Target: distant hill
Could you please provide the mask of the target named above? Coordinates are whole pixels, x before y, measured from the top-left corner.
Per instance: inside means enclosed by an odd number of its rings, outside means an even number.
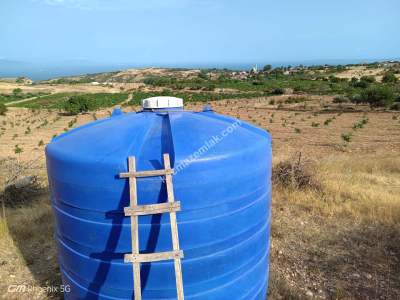
[[[0,77],[28,77],[35,81],[48,81],[54,79],[80,78],[83,82],[88,81],[93,81],[104,82],[108,81],[117,82],[135,82],[140,81],[141,76],[152,76],[153,73],[156,76],[167,76],[171,75],[176,76],[190,76],[190,70],[209,69],[213,69],[217,68],[220,70],[227,69],[239,71],[250,70],[254,65],[258,65],[261,69],[264,65],[269,64],[274,68],[291,66],[293,67],[302,65],[304,66],[323,65],[327,64],[332,66],[337,65],[346,65],[351,64],[358,65],[364,63],[371,63],[377,61],[381,62],[391,60],[391,59],[366,59],[342,60],[338,59],[332,60],[320,60],[289,62],[260,62],[237,64],[222,63],[214,64],[195,64],[183,66],[182,68],[165,67],[149,68],[133,64],[123,63],[110,64],[112,63],[98,63],[83,59],[76,59],[53,62],[48,62],[36,63],[17,60],[4,59],[0,59]],[[127,70],[125,71],[116,71],[118,70]]]
[[[87,83],[96,82],[104,84],[121,83],[130,83],[143,82],[144,79],[151,77],[171,77],[179,79],[187,79],[197,77],[201,71],[198,69],[175,69],[153,68],[145,68],[143,69],[129,69],[120,71],[106,72],[91,74],[58,78],[48,80],[40,81],[43,83]]]

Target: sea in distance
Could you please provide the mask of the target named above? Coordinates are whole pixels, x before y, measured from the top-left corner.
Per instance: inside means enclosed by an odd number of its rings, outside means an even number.
[[[269,63],[272,67],[291,66],[297,66],[302,65],[306,66],[317,65],[339,65],[369,63],[380,61],[397,60],[399,59],[388,58],[384,59],[326,59],[298,61],[274,62],[270,62],[266,61],[262,62],[232,63],[185,63],[167,64],[159,63],[151,64],[129,63],[98,63],[85,60],[76,60],[46,63],[34,62],[36,63],[13,60],[0,59],[0,78],[18,77],[22,76],[27,77],[35,81],[45,80],[52,78],[90,74],[105,72],[109,72],[133,68],[161,67],[162,68],[188,68],[186,69],[196,68],[213,69],[211,68],[237,70],[249,70],[256,65],[260,68]]]

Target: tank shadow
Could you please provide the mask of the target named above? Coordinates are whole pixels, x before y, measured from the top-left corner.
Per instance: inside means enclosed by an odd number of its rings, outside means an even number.
[[[129,206],[129,183],[126,181],[123,194],[119,202],[117,210],[107,212],[105,218],[107,219],[111,219],[112,227],[106,244],[103,252],[93,253],[90,256],[91,258],[101,260],[100,265],[96,272],[96,273],[89,286],[89,291],[84,299],[98,299],[101,289],[105,282],[110,270],[110,263],[114,260],[123,260],[125,253],[117,253],[116,251],[122,232],[122,227],[125,217],[123,213],[122,214],[124,207]],[[161,215],[153,215],[151,219],[151,226],[149,238],[143,250],[143,242],[139,239],[142,253],[152,253],[156,248],[157,242],[160,231],[160,225]],[[142,290],[146,287],[152,264],[146,263],[141,265],[141,284]],[[162,183],[158,198],[155,202],[156,203],[164,202],[166,198],[166,189],[164,184]]]
[[[123,259],[125,253],[115,253],[121,234],[123,221],[125,216],[122,212],[124,207],[129,203],[129,185],[128,181],[126,181],[123,194],[118,204],[118,208],[119,209],[107,212],[105,218],[112,220],[112,226],[104,251],[99,253],[92,253],[90,256],[91,258],[100,260],[101,262],[97,271],[89,286],[87,294],[85,299],[98,299],[100,291],[105,282],[107,277],[110,270],[110,264],[112,260],[119,259]]]

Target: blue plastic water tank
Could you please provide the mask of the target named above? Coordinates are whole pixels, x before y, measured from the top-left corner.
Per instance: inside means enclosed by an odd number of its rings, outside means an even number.
[[[271,139],[267,132],[241,121],[209,111],[195,112],[174,109],[123,114],[116,114],[109,118],[88,124],[57,137],[46,148],[48,175],[56,224],[56,236],[59,252],[59,261],[64,284],[70,285],[70,292],[65,294],[66,299],[131,299],[133,295],[132,264],[122,262],[124,254],[131,252],[130,218],[124,216],[123,208],[129,205],[128,180],[119,178],[119,173],[127,171],[127,156],[136,156],[138,171],[163,169],[162,153],[169,153],[175,172],[173,179],[176,200],[181,202],[182,210],[177,213],[180,245],[184,253],[182,268],[185,299],[206,300],[265,300],[268,278],[271,205]],[[176,291],[173,261],[141,264],[142,298],[150,300],[176,299]],[[172,251],[172,244],[168,214],[139,217],[140,252],[145,253]],[[138,178],[138,204],[151,204],[165,202],[167,198],[165,185],[161,177]]]

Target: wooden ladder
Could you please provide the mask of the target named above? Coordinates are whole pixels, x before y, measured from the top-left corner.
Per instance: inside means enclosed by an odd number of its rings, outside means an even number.
[[[136,171],[136,164],[135,157],[128,157],[128,173],[120,173],[120,178],[129,178],[129,184],[130,206],[124,208],[125,216],[131,216],[131,228],[132,250],[132,254],[125,254],[124,259],[124,263],[133,263],[134,290],[135,300],[141,300],[141,285],[140,264],[146,262],[152,262],[166,260],[174,260],[175,274],[178,300],[184,300],[183,283],[182,279],[181,260],[184,256],[182,251],[180,250],[176,215],[176,211],[180,211],[180,201],[175,202],[174,195],[172,177],[174,171],[171,167],[169,154],[163,154],[164,165],[164,169],[159,170],[143,171],[140,172]],[[169,212],[172,238],[173,251],[156,253],[140,254],[139,249],[138,222],[138,216],[145,215],[161,214]],[[137,182],[136,178],[143,177],[153,177],[156,176],[165,176],[168,200],[166,203],[146,205],[138,205],[137,196]]]

